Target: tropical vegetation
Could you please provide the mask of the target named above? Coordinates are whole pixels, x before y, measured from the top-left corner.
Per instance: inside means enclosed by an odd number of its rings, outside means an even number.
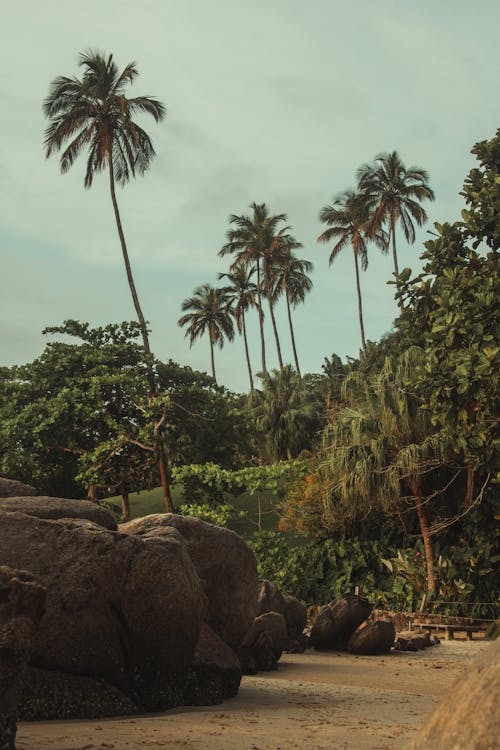
[[[96,327],[72,319],[44,330],[49,342],[33,363],[0,368],[0,472],[34,484],[43,493],[104,501],[120,518],[132,517],[138,493],[157,492],[166,510],[190,513],[243,532],[257,554],[260,572],[310,603],[320,603],[357,585],[384,606],[423,608],[489,617],[497,613],[499,544],[499,373],[500,134],[473,147],[478,164],[467,176],[463,189],[464,209],[456,221],[437,223],[420,256],[421,270],[400,269],[395,237],[400,231],[410,243],[428,217],[421,204],[434,198],[425,169],[405,166],[397,151],[384,154],[359,169],[356,189],[336,193],[332,203],[319,210],[323,230],[317,240],[328,245],[331,264],[346,247],[353,253],[361,344],[360,356],[343,362],[336,353],[325,356],[321,372],[307,373],[300,366],[294,312],[312,293],[312,266],[284,213],[257,202],[230,215],[226,239],[217,257],[230,259],[229,267],[218,269],[217,285],[205,280],[183,302],[179,323],[192,346],[205,336],[210,351],[210,374],[153,356],[130,265],[114,187],[147,170],[155,153],[150,138],[132,119],[139,112],[163,119],[164,106],[150,97],[126,98],[126,88],[138,77],[135,62],[120,73],[111,56],[88,51],[81,56],[82,78],[57,77],[43,106],[50,121],[45,142],[47,156],[61,150],[61,170],[67,171],[82,151],[88,150],[85,186],[90,187],[97,172],[107,169],[113,206],[137,321]],[[369,341],[365,334],[361,282],[372,246],[386,253],[392,248],[394,294],[399,313],[389,333],[378,342]],[[233,394],[216,381],[215,349],[233,341],[237,332],[242,339],[250,392]],[[275,345],[277,367],[273,367],[264,324],[264,307]],[[260,358],[252,357],[250,327],[259,331]],[[287,361],[285,338],[290,340],[291,363]]]

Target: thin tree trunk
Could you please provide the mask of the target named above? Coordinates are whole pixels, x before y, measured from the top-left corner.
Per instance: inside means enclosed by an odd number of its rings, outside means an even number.
[[[93,483],[89,484],[87,499],[93,502],[97,502],[97,484]]]
[[[363,319],[362,304],[360,286],[359,267],[357,254],[358,253],[354,252],[355,267],[356,275],[356,282],[358,302],[358,310],[361,333],[362,347],[364,354],[366,351],[366,346],[364,326]]]
[[[273,289],[270,267],[270,260],[264,260],[264,265],[266,289],[270,313],[276,345],[279,365],[281,371],[283,368],[283,363],[280,343],[274,312],[274,305],[272,297]]]
[[[292,346],[295,362],[297,372],[300,378],[301,376],[296,348],[295,340],[294,331],[292,323],[291,312],[288,290],[289,289],[285,288],[286,300],[288,317],[291,336]]]
[[[160,435],[157,445],[159,452],[159,460],[160,474],[165,506],[167,513],[173,513],[174,511],[173,503],[167,474],[167,464],[164,445]]]
[[[212,374],[213,378],[217,384],[215,369],[214,354],[214,348],[211,335],[210,336],[210,344],[211,362]]]
[[[257,270],[257,287],[258,305],[259,321],[261,341],[261,349],[262,369],[263,373],[267,373],[266,362],[263,317],[262,304],[261,293],[260,270],[260,263],[258,258],[257,260],[256,266]]]
[[[395,221],[393,216],[391,216],[391,227],[390,231],[392,236],[392,248],[394,267],[395,275],[397,284],[399,285],[399,280],[400,280],[398,264],[397,253],[396,249],[395,226]]]
[[[473,501],[474,489],[474,471],[473,466],[469,464],[467,467],[467,478],[466,501],[466,506],[470,507]]]
[[[129,494],[125,483],[122,483],[120,486],[122,514],[124,521],[130,521],[130,509]]]
[[[153,360],[150,347],[146,323],[142,311],[139,301],[133,277],[119,211],[115,192],[114,171],[111,153],[108,160],[109,167],[110,187],[111,195],[115,216],[126,272],[128,282],[141,331],[148,369],[148,376],[152,392],[155,392],[155,384],[153,366]]]
[[[421,493],[421,488],[417,482],[409,482],[410,488],[414,496],[415,504],[418,516],[421,532],[424,548],[427,576],[427,589],[430,593],[434,593],[436,589],[436,584],[433,560],[433,550],[430,533],[430,528],[425,506],[422,500]]]
[[[249,376],[250,382],[251,391],[255,390],[254,389],[253,379],[248,346],[246,330],[245,315],[243,309],[241,314],[242,320],[242,327],[244,342],[246,358]]]
[[[271,319],[276,343],[279,366],[280,370],[284,369],[283,368],[283,363],[280,344],[277,328],[274,312],[274,307],[270,296],[268,299]]]
[[[119,237],[129,286],[141,330],[147,365],[149,386],[152,394],[156,395],[156,383],[154,374],[153,361],[146,324],[139,301],[133,277],[116,196],[115,190],[114,171],[111,152],[110,150],[108,161],[110,182],[110,190]],[[166,461],[162,444],[157,446],[159,449],[160,472],[162,479],[162,484],[164,491],[164,499],[167,507],[171,503],[170,492],[168,486]],[[165,485],[163,480],[165,476]]]

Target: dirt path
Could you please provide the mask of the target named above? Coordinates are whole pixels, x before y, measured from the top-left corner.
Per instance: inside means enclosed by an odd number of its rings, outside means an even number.
[[[212,750],[286,750],[293,748],[312,750],[393,750],[404,748],[436,701],[466,669],[469,661],[488,645],[483,642],[454,641],[416,653],[395,652],[383,657],[356,657],[344,654],[307,652],[301,655],[285,655],[277,672],[245,678],[236,698],[214,707],[176,709],[162,714],[111,720],[28,723],[19,726],[17,750],[133,750],[137,748],[162,748]]]

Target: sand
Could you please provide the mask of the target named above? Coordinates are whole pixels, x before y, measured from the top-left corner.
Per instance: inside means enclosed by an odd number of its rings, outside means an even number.
[[[357,657],[345,654],[308,652],[300,655],[284,654],[277,671],[244,678],[238,696],[217,706],[198,708],[179,708],[161,714],[92,721],[69,721],[19,724],[16,750],[128,750],[147,748],[218,750],[286,750],[294,748],[309,750],[378,750],[405,749],[429,711],[467,666],[488,644],[481,640],[445,642],[417,653],[397,652],[381,657]]]

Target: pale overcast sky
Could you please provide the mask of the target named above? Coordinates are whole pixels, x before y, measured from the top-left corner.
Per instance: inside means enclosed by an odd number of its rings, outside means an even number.
[[[202,339],[191,348],[177,324],[181,303],[200,283],[216,283],[216,271],[226,271],[229,260],[217,258],[232,213],[247,213],[250,202],[266,202],[273,213],[286,212],[295,235],[305,245],[300,255],[315,262],[314,290],[295,316],[298,349],[303,371],[319,371],[326,354],[355,355],[360,350],[353,260],[349,249],[328,268],[329,248],[315,241],[321,230],[318,211],[339,192],[355,185],[355,170],[380,152],[397,149],[407,166],[415,164],[427,168],[437,201],[427,206],[430,222],[456,219],[463,205],[458,193],[473,161],[469,151],[476,141],[492,137],[500,123],[499,71],[500,5],[496,0],[352,0],[143,0],[139,3],[126,0],[20,0],[3,6],[0,35],[2,121],[0,149],[0,248],[2,277],[0,303],[0,365],[23,363],[39,355],[45,343],[41,330],[71,317],[97,325],[134,318],[105,175],[97,177],[91,190],[83,190],[84,157],[67,175],[60,175],[57,157],[45,161],[42,145],[45,122],[40,105],[57,75],[78,75],[77,54],[90,48],[113,54],[119,68],[136,59],[140,74],[129,95],[153,95],[168,107],[168,118],[157,126],[152,119],[143,121],[158,151],[150,172],[117,192],[143,310],[152,327],[152,345],[156,355],[204,370],[209,369],[209,343]],[[390,259],[371,249],[369,269],[361,277],[367,337],[375,341],[390,328],[396,309],[388,281],[392,271]],[[249,388],[240,339],[215,354],[220,382],[238,391]],[[425,230],[413,248],[400,244],[400,266],[416,267]],[[286,359],[292,360],[284,310],[279,316]],[[251,352],[256,372],[259,368],[257,336],[251,336]],[[269,329],[268,366],[277,365]]]

